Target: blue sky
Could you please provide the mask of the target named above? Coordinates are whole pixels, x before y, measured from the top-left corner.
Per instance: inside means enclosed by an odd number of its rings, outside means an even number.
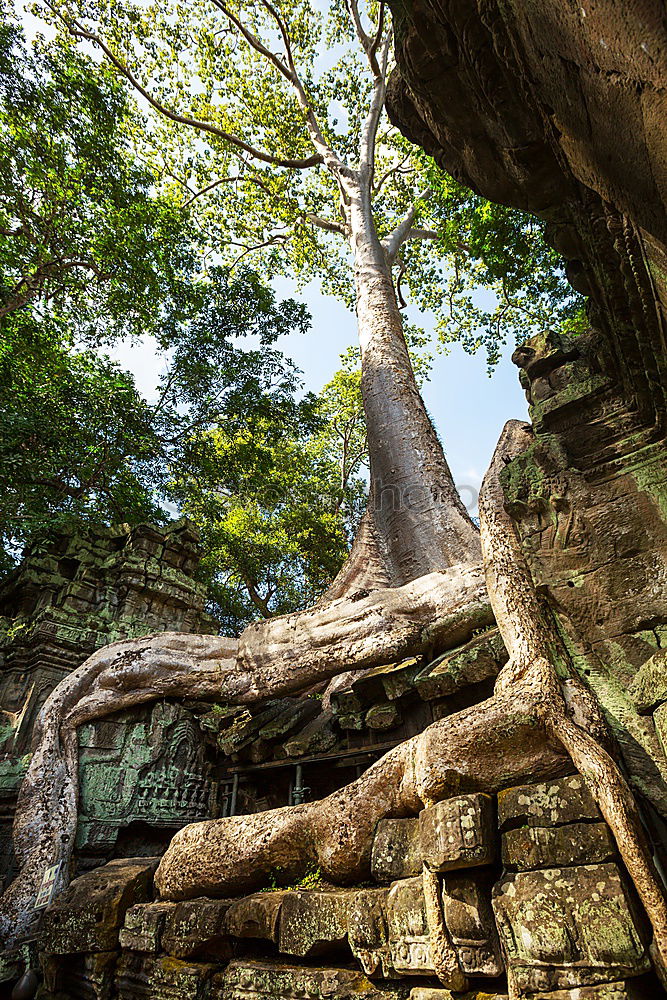
[[[458,345],[454,345],[447,356],[436,354],[431,377],[422,390],[427,407],[443,443],[451,469],[462,496],[471,513],[476,513],[476,494],[505,421],[511,418],[527,418],[527,408],[524,394],[519,384],[517,368],[510,361],[512,346],[508,346],[493,376],[487,374],[484,353],[469,356]],[[294,334],[281,338],[276,346],[294,360],[303,373],[305,388],[317,393],[339,367],[339,354],[357,341],[355,316],[334,298],[322,295],[316,283],[312,283],[298,293],[286,279],[276,283],[276,290],[281,297],[292,296],[307,303],[312,315],[312,327],[308,335]],[[117,346],[110,354],[134,374],[139,389],[149,398],[153,395],[164,361],[155,351],[152,342],[147,340],[136,344],[125,343]]]

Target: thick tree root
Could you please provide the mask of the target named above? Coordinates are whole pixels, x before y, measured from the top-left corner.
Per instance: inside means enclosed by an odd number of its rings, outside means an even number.
[[[477,790],[489,793],[528,780],[538,780],[565,773],[569,761],[559,746],[552,747],[547,739],[537,706],[513,692],[495,697],[430,725],[426,730],[390,751],[352,783],[322,800],[260,813],[202,822],[188,826],[175,835],[158,869],[155,881],[163,898],[180,899],[206,895],[223,896],[258,889],[279,869],[287,875],[301,875],[310,863],[320,867],[325,877],[342,885],[369,878],[372,843],[378,821],[383,818],[416,815],[425,805],[460,792]]]
[[[584,694],[573,703],[552,666],[559,642],[538,599],[511,520],[504,510],[499,474],[507,460],[522,451],[529,439],[526,426],[513,422],[506,427],[484,484],[480,505],[487,582],[496,618],[512,658],[498,678],[493,699],[437,722],[381,759],[354,783],[319,802],[255,815],[197,824],[177,833],[158,870],[156,881],[162,896],[172,899],[244,891],[259,887],[276,866],[299,873],[310,862],[318,863],[327,877],[343,884],[368,875],[372,838],[378,821],[385,817],[415,814],[422,806],[463,790],[493,791],[555,772],[568,757],[581,774],[613,832],[622,857],[652,923],[656,958],[662,966],[667,949],[667,908],[663,891],[642,831],[636,804],[622,774],[599,740],[602,719]],[[437,916],[432,914],[435,952],[440,946]]]
[[[248,628],[239,641],[212,636],[168,633],[115,643],[98,651],[58,685],[41,710],[34,732],[34,753],[20,793],[14,827],[15,852],[21,871],[0,901],[0,937],[6,945],[24,932],[32,916],[32,908],[44,870],[61,862],[60,887],[66,886],[76,831],[78,796],[78,747],[76,731],[80,725],[128,707],[164,697],[245,704],[302,689],[358,666],[368,667],[416,653],[434,641],[457,643],[491,620],[480,567],[464,564],[401,587],[360,594]]]

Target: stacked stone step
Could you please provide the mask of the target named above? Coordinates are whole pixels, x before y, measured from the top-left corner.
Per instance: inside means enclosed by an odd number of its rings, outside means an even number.
[[[596,806],[576,775],[547,783],[508,789],[498,796],[498,823],[494,798],[480,793],[453,796],[422,811],[417,817],[391,818],[379,822],[372,849],[371,872],[375,884],[349,888],[288,888],[254,893],[239,899],[196,899],[176,903],[151,900],[154,861],[140,859],[112,863],[78,878],[45,915],[42,940],[44,980],[41,1000],[297,1000],[381,1000],[506,999],[505,971],[512,995],[530,1000],[648,1000],[661,995],[656,981],[643,978],[651,966],[632,894],[616,860],[614,844]],[[425,867],[438,876],[443,923],[469,985],[468,993],[454,993],[437,980],[421,875]],[[502,844],[502,873],[498,847]]]

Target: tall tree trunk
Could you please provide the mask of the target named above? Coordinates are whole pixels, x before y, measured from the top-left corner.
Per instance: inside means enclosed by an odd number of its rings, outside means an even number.
[[[348,586],[374,586],[381,578],[390,586],[399,586],[426,574],[440,571],[459,563],[481,563],[480,537],[458,494],[440,442],[422,400],[408,353],[390,265],[376,231],[371,207],[368,180],[362,175],[353,192],[348,210],[353,254],[357,317],[362,367],[362,394],[368,430],[371,486],[367,513],[349,559],[325,597],[341,596]]]

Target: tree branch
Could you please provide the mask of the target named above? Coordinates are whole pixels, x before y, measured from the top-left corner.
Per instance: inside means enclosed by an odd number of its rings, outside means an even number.
[[[321,217],[315,214],[308,213],[305,217],[305,220],[317,227],[326,231],[332,232],[340,235],[347,236],[347,230],[343,223],[332,221]]]
[[[409,233],[414,230],[412,224],[414,220],[419,206],[419,202],[428,199],[431,195],[430,189],[426,189],[418,195],[415,201],[401,221],[382,243],[387,259],[390,264],[394,262],[399,249],[404,242],[410,238]]]
[[[379,72],[375,79],[372,98],[367,118],[362,131],[360,145],[360,171],[368,177],[369,188],[372,182],[372,178],[375,155],[375,144],[378,127],[386,97],[386,82],[389,54],[392,36],[391,30],[385,37],[380,55]]]
[[[345,0],[346,6],[352,20],[357,37],[365,53],[368,56],[372,71],[376,78],[379,74],[379,67],[375,58],[371,58],[370,52],[373,40],[365,31],[362,24],[357,0]]]
[[[165,106],[144,87],[129,69],[111,50],[101,37],[93,32],[86,30],[76,19],[71,23],[66,20],[57,8],[52,5],[49,0],[45,0],[46,5],[63,23],[72,37],[88,41],[100,48],[111,62],[137,92],[159,113],[170,120],[206,132],[224,140],[236,148],[244,151],[255,159],[274,165],[295,169],[304,169],[315,166],[323,161],[323,157],[319,154],[303,159],[283,158],[257,149],[236,136],[209,122],[205,122],[173,111]]]
[[[278,25],[285,46],[288,64],[268,49],[260,39],[244,25],[242,21],[220,0],[210,0],[218,8],[237,29],[251,47],[269,61],[294,89],[299,105],[304,112],[306,125],[312,142],[319,157],[318,162],[323,162],[331,169],[336,170],[344,166],[327,142],[314,112],[309,98],[295,66],[289,34],[285,24],[277,10],[266,0],[261,1]]]
[[[415,168],[409,168],[405,170],[402,170],[403,165],[409,158],[411,154],[408,152],[399,163],[388,169],[381,177],[377,184],[372,187],[375,194],[380,192],[385,182],[392,176],[397,173],[401,173],[406,174],[415,172]]]
[[[442,234],[434,230],[418,228],[411,228],[407,235],[406,240],[436,240],[440,238]]]
[[[191,197],[184,202],[182,207],[187,207],[200,197],[214,189],[221,184],[236,181],[240,179],[240,175],[235,175],[235,176],[220,178],[212,182],[200,190],[193,193]]]
[[[381,42],[384,29],[385,5],[385,0],[381,0],[379,8],[378,27],[374,38],[372,42],[369,54],[369,58],[374,58],[378,48]]]
[[[7,300],[0,307],[0,318],[5,316],[21,308],[32,299],[39,296],[49,278],[55,278],[67,271],[77,269],[90,271],[101,283],[110,279],[110,274],[102,271],[92,260],[70,259],[59,257],[41,263],[32,274],[22,277],[10,292]],[[56,292],[47,293],[47,299],[51,299]]]
[[[262,614],[265,619],[269,619],[273,616],[268,604],[268,600],[262,597],[250,579],[244,574],[242,574],[243,584],[251,601]]]
[[[374,36],[370,36],[363,28],[358,4],[358,0],[345,0],[346,6],[354,25],[356,35],[367,57],[371,70],[376,81],[380,80],[384,76],[383,71],[377,59],[377,51],[382,39],[384,25],[385,3],[381,0],[379,11],[378,25]]]

